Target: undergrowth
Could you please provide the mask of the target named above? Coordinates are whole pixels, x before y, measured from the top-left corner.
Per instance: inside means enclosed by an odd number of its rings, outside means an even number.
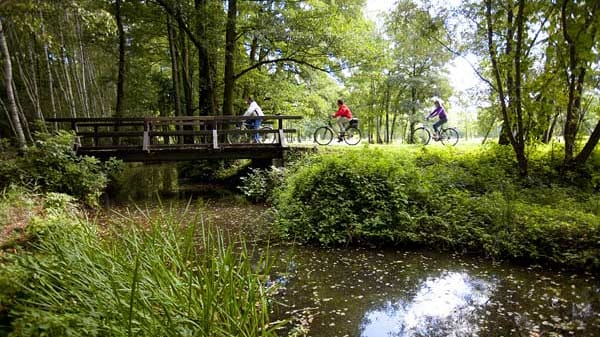
[[[488,146],[462,151],[456,148],[414,147],[399,149],[365,147],[356,149],[348,149],[314,155],[291,168],[286,178],[274,194],[273,201],[279,228],[285,238],[327,245],[365,244],[415,246],[482,254],[495,258],[506,258],[531,262],[543,262],[594,269],[600,267],[600,235],[598,185],[598,154],[596,153],[586,168],[577,174],[562,175],[557,171],[560,158],[553,158],[552,149],[536,148],[530,155],[532,174],[529,178],[519,178],[515,168],[514,155],[507,147]]]

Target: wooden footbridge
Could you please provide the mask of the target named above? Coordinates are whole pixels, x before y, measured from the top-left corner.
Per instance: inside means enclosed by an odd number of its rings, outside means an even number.
[[[301,119],[301,116],[270,115],[261,117],[264,128],[257,130],[249,130],[239,127],[245,120],[257,118],[237,116],[151,117],[105,118],[48,118],[46,121],[61,129],[72,129],[75,133],[75,147],[77,154],[94,156],[100,159],[108,159],[112,157],[129,162],[155,162],[212,159],[234,159],[247,158],[260,160],[282,158],[289,147],[288,140],[297,133],[297,129],[289,127],[292,121]],[[255,144],[252,140],[257,133],[263,141]]]

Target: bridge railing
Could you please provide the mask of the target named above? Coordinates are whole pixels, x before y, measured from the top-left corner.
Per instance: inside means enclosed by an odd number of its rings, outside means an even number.
[[[76,133],[76,148],[90,150],[115,149],[138,149],[149,152],[153,150],[170,148],[189,149],[199,148],[210,149],[218,149],[230,147],[250,146],[272,146],[287,147],[287,135],[296,133],[297,129],[289,127],[291,121],[301,120],[302,116],[269,115],[260,117],[226,116],[157,117],[94,118],[48,118],[46,121],[62,128],[69,128]],[[241,133],[264,134],[274,134],[275,142],[270,144],[259,144],[231,143],[228,136]],[[249,119],[261,119],[263,125],[269,125],[272,129],[252,130],[240,130],[237,126]]]

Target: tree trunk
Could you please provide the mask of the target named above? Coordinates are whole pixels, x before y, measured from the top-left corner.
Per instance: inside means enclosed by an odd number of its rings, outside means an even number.
[[[525,0],[519,0],[516,22],[517,29],[516,48],[514,57],[515,77],[514,104],[515,106],[517,125],[516,145],[515,150],[517,157],[520,174],[524,177],[528,176],[528,161],[525,152],[525,139],[523,119],[521,80],[522,76],[522,71],[521,59],[523,42],[524,26],[524,12]]]
[[[594,149],[597,145],[600,139],[600,120],[595,127],[593,131],[581,152],[577,155],[573,161],[573,167],[581,167],[588,160],[592,153]]]
[[[181,103],[181,82],[179,74],[179,60],[175,28],[173,26],[169,17],[167,17],[167,28],[169,44],[169,50],[171,59],[172,79],[173,91],[174,95],[173,100],[175,111],[175,116],[182,116],[183,114]]]
[[[56,106],[54,89],[53,78],[51,69],[51,65],[49,57],[49,48],[48,43],[46,39],[46,33],[44,21],[41,9],[39,13],[41,25],[43,40],[44,38],[43,45],[44,57],[46,65],[46,69],[48,78],[49,94],[51,102],[51,111],[53,117],[57,117],[56,110],[57,112]]]
[[[544,136],[543,143],[548,144],[551,140],[553,136],[556,125],[558,120],[559,112],[556,112],[551,118],[548,128],[545,133]]]
[[[224,73],[224,85],[223,108],[223,115],[233,115],[233,102],[235,78],[234,68],[235,64],[236,42],[236,30],[237,8],[237,0],[228,0],[228,12],[226,28],[225,64]]]
[[[184,100],[184,108],[186,116],[194,116],[193,99],[193,86],[191,72],[190,67],[189,54],[189,50],[185,35],[180,34],[181,69],[183,90]]]
[[[0,48],[4,57],[4,74],[6,94],[8,102],[8,109],[14,129],[18,147],[23,150],[26,146],[25,136],[17,108],[17,107],[12,85],[13,79],[11,59],[2,23],[3,19],[4,18],[0,17]]]
[[[119,43],[119,55],[118,68],[117,89],[116,98],[115,117],[123,117],[124,86],[125,74],[125,34],[123,26],[121,8],[122,0],[116,0],[115,5],[115,17],[118,31]]]
[[[486,131],[484,137],[482,141],[482,146],[486,142],[493,127],[496,122],[497,118],[495,115],[489,127]]]
[[[34,118],[37,120],[43,120],[42,116],[41,107],[39,101],[39,96],[38,96],[35,88],[34,88],[36,80],[34,77],[34,73],[29,74],[25,71],[21,62],[21,58],[17,56],[16,63],[22,84],[24,88],[28,98],[34,108]]]
[[[216,71],[212,63],[209,52],[205,45],[206,44],[199,43],[195,45],[198,50],[198,65],[199,69],[198,90],[198,102],[200,115],[216,115],[216,93],[214,80]],[[196,27],[198,39],[203,42],[207,41],[208,38],[206,16],[201,14],[206,8],[208,1],[206,0],[195,0],[195,5],[197,17]]]
[[[510,145],[511,143],[509,134],[511,133],[511,128],[506,126],[505,122],[503,122],[501,126],[501,129],[498,137],[498,144],[501,145]]]
[[[172,16],[176,19],[180,28],[188,37],[192,42],[198,51],[198,108],[200,116],[212,115],[216,115],[217,105],[215,82],[216,71],[215,66],[212,62],[207,46],[209,41],[206,27],[211,24],[211,18],[205,10],[209,0],[195,0],[195,25],[196,35],[186,26],[186,20],[182,15],[179,9],[174,8],[167,0],[156,0],[156,2]]]
[[[413,137],[416,124],[416,105],[417,95],[416,88],[412,87],[411,88],[411,110],[409,120],[409,131],[408,129],[411,144],[414,144],[414,139]]]
[[[66,54],[67,46],[66,46],[63,32],[62,27],[59,27],[60,35],[61,55],[61,59],[60,63],[63,69],[63,73],[65,77],[66,88],[65,89],[66,99],[66,103],[69,107],[72,119],[77,117],[77,112],[73,92],[71,80],[71,76],[68,70],[68,65],[64,63],[72,63],[73,59],[68,55]],[[65,20],[67,16],[66,9],[65,10]]]
[[[80,96],[80,100],[82,104],[82,108],[84,113],[87,117],[91,117],[90,105],[89,100],[89,95],[87,83],[87,60],[84,47],[83,46],[83,37],[80,20],[78,16],[75,16],[76,32],[77,32],[79,49],[79,63],[81,70],[81,76],[79,80]],[[79,78],[75,72],[75,79]]]
[[[598,26],[597,21],[597,15],[600,10],[600,5],[596,2],[591,8],[587,8],[586,12],[591,13],[585,19],[584,24],[578,24],[580,30],[573,35],[569,34],[569,21],[574,13],[568,11],[568,6],[573,4],[571,1],[563,0],[561,4],[561,11],[560,15],[562,34],[567,45],[568,55],[568,64],[566,73],[568,86],[568,99],[564,129],[565,152],[563,166],[568,168],[583,164],[597,143],[596,134],[598,128],[597,126],[592,135],[584,147],[585,153],[578,155],[576,160],[574,157],[577,133],[579,129],[579,124],[582,98],[587,67],[587,62],[582,55],[580,50],[584,50],[586,46],[593,48]],[[590,31],[584,31],[590,27]]]
[[[30,128],[30,123],[29,123],[26,115],[25,114],[19,98],[19,92],[16,87],[16,85],[14,80],[13,78],[12,85],[12,89],[17,107],[17,111],[19,115],[19,120],[20,118],[22,128],[26,138],[26,142],[28,140],[33,143],[33,139],[32,134]]]
[[[11,114],[6,107],[6,106],[1,98],[0,99],[0,106],[5,113],[6,114],[8,123],[13,135],[16,135],[16,131],[14,126],[12,120]]]
[[[517,138],[513,133],[511,127],[512,123],[509,114],[510,107],[507,104],[507,97],[505,93],[499,64],[493,37],[492,4],[491,0],[485,0],[486,11],[485,14],[486,18],[488,51],[492,65],[492,69],[497,88],[503,119],[503,131],[509,139],[517,158],[519,173],[522,176],[527,176],[528,172],[528,164],[526,155],[524,149],[524,143],[522,130],[517,130]],[[519,5],[519,13],[517,19],[517,25],[523,24],[522,16],[523,12],[524,0],[520,0]],[[517,34],[517,50],[521,49],[519,44],[522,44],[522,27],[517,27],[521,32]],[[520,69],[520,55],[513,58],[515,69]],[[522,110],[517,106],[521,103],[519,98],[510,101],[517,105],[516,113],[519,114]],[[518,121],[517,126],[522,128],[522,124]],[[509,20],[513,17],[509,14]],[[520,89],[514,94],[520,93]]]
[[[94,69],[93,64],[90,70],[91,83],[94,89],[94,91],[97,95],[97,101],[100,106],[100,115],[104,117],[109,117],[109,113],[107,111],[104,104],[105,100],[106,100],[102,90],[101,89],[98,84],[95,68]]]

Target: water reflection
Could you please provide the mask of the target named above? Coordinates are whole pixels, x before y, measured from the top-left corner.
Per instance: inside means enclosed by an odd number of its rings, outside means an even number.
[[[394,336],[456,336],[476,335],[479,329],[476,318],[476,311],[487,302],[492,291],[493,284],[484,280],[474,278],[464,272],[448,272],[439,277],[428,278],[420,285],[418,290],[412,299],[397,299],[388,301],[381,307],[370,310],[366,313],[361,326],[361,336],[365,337]]]
[[[273,307],[273,319],[295,318],[290,330],[299,325],[309,330],[308,337],[451,336],[478,336],[482,337],[515,336],[600,336],[600,283],[594,275],[549,270],[536,266],[525,268],[478,259],[433,253],[371,250],[365,249],[326,249],[295,247],[292,253],[282,247],[279,266],[273,271],[286,277],[277,299],[278,305]],[[287,330],[281,332],[280,336],[288,336]],[[270,254],[277,250],[270,247]],[[290,269],[290,260],[294,267]]]

